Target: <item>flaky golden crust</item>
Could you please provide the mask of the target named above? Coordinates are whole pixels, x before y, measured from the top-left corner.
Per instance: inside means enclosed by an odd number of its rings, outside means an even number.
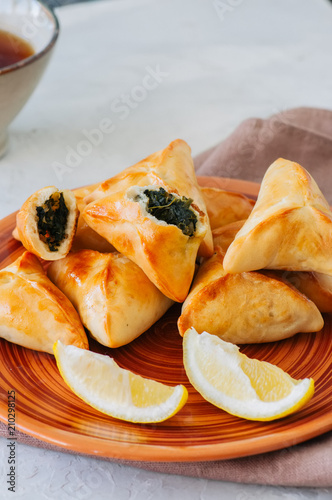
[[[229,247],[234,240],[237,233],[241,229],[245,222],[245,220],[239,220],[226,225],[215,229],[212,231],[214,246],[220,246],[225,253]]]
[[[299,273],[300,275],[299,283],[294,283],[294,286],[299,289],[300,292],[306,295],[309,299],[313,301],[321,312],[330,313],[332,312],[332,276],[319,273],[314,272],[310,273]]]
[[[94,202],[120,191],[125,191],[132,186],[142,186],[155,183],[158,184],[160,180],[169,186],[181,196],[193,199],[200,210],[206,214],[207,210],[203,195],[199,186],[197,180],[191,155],[191,149],[185,141],[179,139],[172,142],[164,149],[153,154],[136,164],[127,168],[117,175],[103,182],[84,199],[86,203]],[[213,254],[213,245],[211,229],[208,218],[206,220],[206,235],[202,241],[198,252],[200,256],[208,257]]]
[[[163,315],[173,302],[162,294],[151,282],[139,267],[129,259],[118,253],[103,254],[92,250],[83,250],[79,252],[70,253],[64,260],[54,262],[49,266],[48,273],[50,278],[72,302],[79,313],[83,323],[97,341],[104,345],[111,347],[118,347],[128,343],[145,331]]]
[[[206,331],[232,343],[258,343],[275,341],[290,337],[299,332],[310,332],[320,330],[323,326],[323,319],[314,303],[289,284],[271,274],[267,276],[256,272],[247,272],[236,274],[228,274],[223,267],[223,252],[217,246],[215,255],[203,264],[194,281],[192,289],[182,307],[182,313],[178,322],[179,331],[182,336],[187,329],[193,326],[199,333]]]
[[[211,187],[201,187],[201,191],[206,205],[212,231],[223,226],[233,223],[237,221],[247,219],[251,212],[255,204],[255,201],[246,197],[246,196],[239,193],[232,192],[217,188]]]
[[[81,213],[86,205],[84,200],[92,191],[96,190],[100,183],[96,183],[80,188],[74,189],[73,192],[75,196],[79,213],[77,224],[76,232],[73,239],[71,250],[91,249],[103,252],[111,252],[115,250],[113,246],[91,228],[82,217]],[[15,227],[12,234],[13,238],[19,241],[21,241],[17,227]]]
[[[128,197],[129,189],[125,192],[119,192],[101,199],[88,205],[83,212],[83,217],[91,227],[107,240],[120,252],[135,262],[162,293],[174,301],[182,302],[187,296],[193,277],[195,269],[195,262],[199,246],[206,232],[206,216],[196,205],[192,205],[196,212],[198,220],[196,234],[192,237],[184,235],[178,227],[158,220],[145,212],[140,203]],[[170,192],[170,187],[160,180],[160,185]]]
[[[65,204],[69,212],[65,232],[65,237],[56,251],[50,251],[47,244],[40,239],[38,229],[37,207],[42,206],[49,197],[53,194],[59,192],[57,188],[53,186],[49,186],[41,189],[30,196],[23,205],[17,215],[16,222],[17,233],[13,236],[20,240],[26,249],[36,255],[46,260],[56,260],[64,257],[70,251],[75,234],[79,212],[74,194],[68,190],[61,191],[63,193]]]
[[[96,183],[88,185],[82,187],[73,189],[72,191],[75,195],[79,210],[80,210],[80,205],[85,198],[90,194],[97,189],[100,184],[101,183]]]
[[[31,253],[26,252],[13,263],[0,271],[0,337],[28,348],[53,354],[53,343],[59,339],[65,344],[71,344],[81,348],[88,349],[88,342],[84,329],[76,311],[71,303],[63,294],[47,277],[37,257]]]
[[[78,220],[76,232],[72,246],[72,250],[91,249],[107,253],[115,250],[113,246],[106,240],[91,228],[86,222],[82,216],[82,213],[86,205],[85,198],[100,185],[98,184],[94,184],[85,187],[74,189],[73,192],[75,196],[80,214]]]
[[[332,274],[332,214],[328,205],[317,185],[308,172],[296,163],[283,159],[279,159],[271,165],[264,176],[258,198],[255,207],[227,251],[224,261],[225,270],[232,273],[255,270],[264,268],[303,271],[314,271],[326,274]]]
[[[302,293],[315,303],[321,313],[332,313],[332,276],[315,272],[295,271],[273,271],[287,280]]]

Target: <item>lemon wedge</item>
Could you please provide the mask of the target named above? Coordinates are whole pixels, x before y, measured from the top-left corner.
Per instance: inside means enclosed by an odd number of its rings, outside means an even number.
[[[270,363],[249,358],[240,352],[238,347],[206,332],[199,334],[194,328],[190,328],[184,333],[183,346],[184,365],[189,380],[196,390],[209,402],[233,415],[250,420],[266,421],[281,418],[298,410],[311,399],[314,392],[314,381],[310,378],[295,380],[278,367]]]
[[[58,340],[53,347],[55,357],[61,376],[73,392],[91,406],[103,413],[122,420],[138,423],[152,423],[164,421],[178,412],[184,405],[188,397],[187,389],[181,385],[171,387],[150,379],[146,379],[127,370],[120,368],[112,358],[70,345],[64,345]]]

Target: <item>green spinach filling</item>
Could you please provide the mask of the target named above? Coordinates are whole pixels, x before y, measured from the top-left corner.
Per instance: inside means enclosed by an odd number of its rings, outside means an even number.
[[[50,251],[53,252],[58,251],[58,248],[65,237],[65,233],[69,211],[64,200],[63,193],[56,192],[49,197],[42,206],[36,207],[38,222],[38,229],[40,240],[47,244]]]
[[[145,189],[144,194],[148,197],[148,201],[146,209],[148,213],[149,213],[158,219],[164,221],[169,224],[175,225],[182,231],[184,235],[191,237],[193,236],[196,230],[197,222],[197,217],[193,210],[190,207],[193,200],[185,197],[178,198],[167,192],[164,188],[160,188],[157,190],[153,190]]]

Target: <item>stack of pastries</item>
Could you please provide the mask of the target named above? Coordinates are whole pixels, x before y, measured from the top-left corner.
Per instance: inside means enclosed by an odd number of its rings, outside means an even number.
[[[181,336],[190,325],[195,327],[199,333],[206,330],[234,343],[254,343],[280,340],[301,332],[318,332],[324,325],[321,312],[332,312],[332,214],[329,206],[314,180],[306,170],[296,163],[280,158],[269,167],[262,181],[257,201],[247,219],[234,222],[214,230],[215,255],[202,264],[191,290],[183,305],[178,325]]]
[[[177,301],[184,304],[177,324],[181,335],[192,326],[200,333],[205,330],[233,343],[250,343],[276,341],[298,333],[319,331],[323,326],[322,312],[332,312],[332,212],[313,179],[300,165],[280,158],[271,165],[264,176],[256,204],[243,195],[214,188],[199,188],[189,147],[183,140],[176,140],[163,150],[153,154],[104,182],[71,192],[51,187],[40,189],[26,201],[17,215],[17,225],[13,234],[27,250],[17,261],[0,271],[0,336],[23,346],[52,353],[52,344],[60,338],[62,342],[88,348],[87,332],[100,343],[111,348],[127,344],[148,329]],[[43,268],[39,259],[48,262]]]

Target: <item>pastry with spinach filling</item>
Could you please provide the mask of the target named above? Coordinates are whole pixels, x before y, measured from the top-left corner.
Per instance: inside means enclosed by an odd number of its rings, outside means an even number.
[[[155,184],[135,185],[123,190],[113,193],[86,206],[83,212],[83,217],[90,226],[113,245],[120,252],[137,264],[160,291],[174,301],[181,302],[186,298],[194,275],[197,254],[208,228],[207,216],[192,199],[183,195],[176,189],[172,188],[160,179],[154,176]]]
[[[24,247],[36,255],[46,260],[56,260],[62,258],[68,254],[75,234],[78,216],[79,214],[75,196],[71,191],[67,190],[60,191],[56,188],[52,186],[41,189],[28,198],[18,213],[17,218],[17,229],[19,237]]]
[[[160,186],[165,188],[167,192],[177,193],[187,198],[192,199],[194,204],[203,212],[207,214],[207,205],[197,179],[193,162],[191,155],[191,148],[186,142],[180,139],[176,139],[170,143],[167,147],[152,154],[135,164],[123,170],[123,171],[111,178],[106,180],[88,194],[84,200],[86,204],[94,203],[115,193],[120,191],[124,192],[132,186],[143,186],[154,185],[154,190]],[[214,251],[212,233],[208,216],[205,222],[207,230],[198,250],[198,256],[206,258],[211,257]]]
[[[65,203],[63,193],[61,192],[56,192],[49,197],[42,206],[37,206],[36,209],[38,221],[37,225],[40,239],[47,244],[50,251],[52,252],[56,252],[66,236],[66,228],[68,216],[68,209]]]
[[[89,249],[96,250],[100,252],[113,252],[115,248],[96,232],[86,223],[81,214],[86,205],[84,198],[97,188],[98,184],[90,185],[72,190],[75,196],[80,215],[78,219],[76,231],[71,250],[76,251],[83,249]],[[13,238],[20,241],[20,237],[16,226],[12,233]]]
[[[197,222],[197,217],[194,211],[190,207],[193,201],[193,200],[184,196],[178,197],[171,193],[169,193],[163,188],[156,189],[158,190],[145,189],[143,193],[148,199],[146,206],[147,213],[148,212],[159,220],[163,220],[168,224],[176,225],[182,231],[184,235],[192,237],[195,233]]]

